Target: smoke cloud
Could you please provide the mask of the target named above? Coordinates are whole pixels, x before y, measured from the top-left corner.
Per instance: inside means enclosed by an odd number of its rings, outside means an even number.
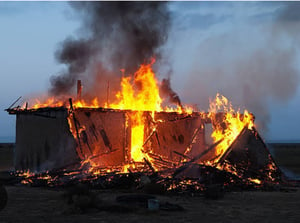
[[[284,104],[294,96],[299,84],[299,69],[296,65],[296,61],[299,57],[300,29],[300,3],[296,2],[278,3],[252,3],[248,2],[238,3],[233,2],[223,3],[198,3],[132,2],[72,2],[71,5],[75,13],[82,21],[78,36],[68,38],[62,42],[55,55],[58,62],[66,65],[66,69],[60,75],[51,77],[51,87],[50,92],[55,95],[70,93],[77,79],[82,79],[84,87],[85,98],[96,92],[97,96],[106,100],[106,92],[110,92],[111,97],[119,88],[120,79],[122,75],[119,69],[125,69],[126,73],[133,73],[141,63],[147,62],[152,56],[156,57],[160,70],[164,62],[171,63],[172,74],[167,74],[168,78],[162,80],[161,94],[172,102],[181,105],[180,97],[171,89],[171,81],[185,103],[195,104],[202,110],[207,110],[209,98],[213,98],[218,92],[229,98],[235,107],[246,108],[256,116],[256,122],[261,130],[267,130],[270,119],[270,104],[275,103]],[[244,13],[237,13],[234,9],[241,9]],[[169,49],[168,55],[164,49]]]
[[[70,37],[61,43],[60,47],[55,54],[55,56],[58,62],[66,65],[66,68],[60,75],[51,77],[51,84],[50,93],[54,95],[65,94],[70,93],[77,79],[82,79],[85,87],[88,83],[89,92],[95,92],[104,89],[101,83],[95,85],[95,80],[106,80],[110,81],[111,88],[116,88],[113,84],[121,75],[120,69],[125,69],[126,73],[133,73],[141,63],[148,62],[152,56],[159,60],[161,55],[160,48],[167,40],[170,20],[169,13],[166,2],[72,2],[71,5],[76,15],[80,17],[82,21],[82,25],[80,29],[80,35],[76,37]]]
[[[244,11],[242,16],[236,18],[229,14],[225,16],[225,20],[218,20],[219,13],[213,14],[215,23],[206,29],[198,29],[195,24],[185,26],[186,30],[181,35],[188,33],[192,38],[183,40],[178,34],[176,38],[181,40],[172,45],[184,45],[185,49],[178,47],[174,49],[174,59],[175,73],[172,79],[174,83],[180,83],[175,89],[180,89],[179,93],[182,97],[183,101],[195,104],[201,109],[208,109],[208,98],[214,98],[218,91],[232,101],[234,107],[246,108],[256,116],[256,122],[260,130],[266,133],[271,113],[270,104],[275,103],[284,105],[288,101],[295,96],[299,83],[299,69],[296,62],[299,57],[299,33],[300,28],[299,3],[274,4],[266,3],[255,4],[251,3],[230,3],[230,7],[242,6]],[[260,11],[256,13],[256,9],[264,7],[266,12]],[[185,60],[184,55],[189,55],[190,60]],[[187,11],[182,18],[189,17]],[[224,12],[219,14],[224,18]],[[171,32],[176,32],[176,26]],[[227,8],[225,12],[231,12]],[[193,8],[190,13],[193,14]],[[203,27],[200,23],[199,27]]]

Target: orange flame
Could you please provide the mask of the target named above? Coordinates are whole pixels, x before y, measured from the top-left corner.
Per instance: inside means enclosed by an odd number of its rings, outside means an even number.
[[[145,65],[141,65],[137,72],[134,75],[134,79],[131,77],[123,77],[121,83],[122,90],[116,95],[119,102],[115,104],[110,105],[111,108],[120,109],[128,109],[138,111],[161,111],[161,104],[162,100],[159,94],[159,83],[155,76],[155,74],[152,69],[152,65],[154,62]]]
[[[190,114],[194,110],[190,107],[186,107],[182,108],[178,106],[177,108],[162,108],[162,98],[160,97],[159,90],[160,83],[156,78],[154,71],[152,70],[152,66],[155,61],[154,60],[148,64],[142,64],[133,76],[123,77],[121,81],[121,90],[116,95],[117,100],[109,105],[111,108],[116,109],[129,110],[133,111],[129,116],[130,121],[131,135],[130,157],[133,162],[142,162],[145,157],[150,161],[151,160],[144,151],[143,148],[145,137],[144,111],[150,111],[152,115],[153,120],[155,120],[154,113],[162,111],[169,112],[186,113]],[[214,130],[212,136],[215,142],[216,142],[223,138],[223,141],[217,146],[215,163],[220,158],[246,125],[250,129],[253,125],[253,117],[246,109],[241,115],[239,111],[234,110],[230,102],[223,96],[217,93],[215,100],[210,102],[210,107],[208,115],[212,122]],[[107,107],[100,104],[96,96],[90,103],[83,100],[74,100],[73,105],[74,108],[88,107],[91,108],[99,108],[100,106]],[[42,103],[38,101],[32,108],[66,106],[67,103],[60,101],[56,101],[53,97]],[[69,116],[68,120],[71,129],[72,121]],[[88,159],[87,161],[93,166],[97,165]],[[224,112],[222,116],[218,115],[220,112]],[[77,138],[76,134],[73,133],[74,137]]]
[[[73,104],[74,107],[77,108],[89,107],[90,108],[99,108],[100,106],[98,100],[98,98],[94,98],[90,103],[86,102],[82,99],[80,100],[76,100]]]
[[[217,146],[216,151],[216,159],[213,161],[217,162],[240,133],[245,126],[250,129],[254,126],[253,119],[253,115],[246,110],[241,114],[238,109],[236,112],[227,98],[223,96],[218,93],[213,101],[210,101],[209,117],[211,119],[213,126],[213,131],[211,135],[215,142],[219,141],[219,140],[223,139],[223,141]],[[217,117],[220,112],[223,112],[221,117]]]
[[[56,97],[49,97],[51,98],[45,99],[47,100],[43,102],[39,101],[41,100],[35,99],[35,103],[32,108],[35,109],[41,108],[44,107],[60,107],[64,106],[65,103],[62,101],[58,101],[54,98]]]
[[[134,75],[134,79],[131,77],[123,77],[121,84],[121,91],[117,93],[118,103],[109,105],[111,108],[120,109],[129,109],[137,112],[135,112],[130,115],[131,125],[131,157],[133,161],[139,162],[143,161],[143,158],[148,156],[143,152],[144,134],[144,124],[143,111],[151,111],[154,119],[154,112],[162,110],[161,106],[162,100],[159,94],[159,83],[155,76],[151,66],[154,62],[153,60],[151,64],[141,65],[137,72]]]

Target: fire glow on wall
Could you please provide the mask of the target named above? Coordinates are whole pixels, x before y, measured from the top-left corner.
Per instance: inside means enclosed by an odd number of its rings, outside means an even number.
[[[162,107],[162,99],[159,91],[161,83],[157,80],[152,69],[153,61],[148,64],[142,65],[133,76],[123,77],[121,81],[121,91],[116,94],[117,101],[109,104],[104,103],[101,107],[96,97],[89,102],[84,101],[81,97],[81,81],[78,86],[77,100],[71,100],[59,101],[54,98],[49,98],[46,102],[34,104],[30,109],[26,107],[9,109],[10,114],[17,114],[16,168],[25,169],[50,169],[69,165],[79,160],[89,162],[91,166],[101,167],[114,166],[122,167],[130,165],[134,168],[136,163],[147,161],[156,163],[155,168],[160,169],[187,157],[192,157],[206,150],[209,146],[205,139],[205,125],[211,123],[213,127],[212,137],[214,142],[221,141],[207,160],[201,161],[217,162],[234,140],[245,127],[251,129],[253,125],[253,116],[246,111],[242,114],[233,110],[232,106],[224,96],[217,95],[215,100],[211,102],[210,111],[206,113],[193,111],[190,107],[181,105],[180,99],[176,101],[176,107]],[[158,159],[163,160],[159,164]]]

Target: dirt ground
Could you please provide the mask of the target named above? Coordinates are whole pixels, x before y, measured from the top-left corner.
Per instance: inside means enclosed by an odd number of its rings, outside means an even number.
[[[57,223],[62,222],[124,222],[173,222],[251,222],[300,222],[300,214],[299,210],[300,204],[300,191],[286,192],[268,192],[256,191],[236,192],[226,193],[224,198],[219,200],[208,200],[202,197],[193,197],[185,195],[177,196],[157,196],[158,200],[165,201],[181,205],[186,210],[177,212],[161,211],[151,211],[142,208],[138,208],[134,211],[129,213],[125,213],[91,210],[82,214],[68,211],[68,207],[62,198],[62,191],[57,191],[44,188],[38,188],[23,186],[6,186],[9,199],[6,207],[0,213],[0,223],[31,222],[53,222]],[[113,201],[118,194],[106,191],[95,191],[100,195],[102,202]]]
[[[8,193],[8,202],[6,206],[0,213],[0,223],[35,222],[53,222],[57,223],[64,222],[78,222],[82,223],[89,222],[110,222],[108,223],[133,222],[139,223],[148,222],[211,222],[270,222],[300,222],[300,190],[285,192],[274,192],[252,191],[236,192],[226,193],[224,198],[217,200],[208,200],[202,197],[193,197],[189,195],[173,196],[157,196],[158,200],[163,202],[167,201],[181,206],[186,210],[173,212],[167,211],[150,211],[144,208],[135,208],[132,212],[122,213],[119,211],[100,211],[96,209],[90,209],[85,213],[81,213],[77,210],[72,209],[65,201],[62,197],[64,191],[60,191],[42,187],[16,186],[5,186]],[[8,170],[13,166],[11,145],[3,144],[0,146],[0,170]],[[292,165],[296,173],[300,174],[300,169],[299,158],[293,164],[290,160],[294,157],[300,158],[300,151],[294,151],[290,154],[285,153],[277,155],[279,163]],[[120,192],[104,191],[93,191],[100,196],[100,200],[103,204],[115,202],[116,196],[121,194]]]

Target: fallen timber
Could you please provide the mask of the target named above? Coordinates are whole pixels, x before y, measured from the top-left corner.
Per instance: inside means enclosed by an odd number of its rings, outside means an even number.
[[[10,179],[10,184],[18,185],[22,184],[34,187],[67,188],[79,184],[84,184],[89,186],[90,188],[99,189],[119,190],[142,191],[145,185],[141,185],[141,180],[144,176],[149,178],[149,184],[154,185],[159,185],[162,190],[158,193],[180,193],[203,194],[205,190],[213,185],[219,185],[227,191],[253,190],[256,189],[265,189],[265,185],[252,182],[247,179],[239,177],[229,172],[215,168],[215,167],[196,164],[191,164],[185,170],[187,171],[181,171],[184,175],[180,176],[177,172],[176,177],[173,176],[177,169],[171,169],[160,172],[142,172],[121,173],[115,172],[108,173],[101,175],[96,175],[82,171],[83,170],[71,171],[63,170],[59,172],[45,173],[34,174],[30,176],[23,176],[19,173],[17,174],[11,173],[14,180]],[[193,171],[197,173],[198,179],[191,175]],[[274,190],[276,183],[273,188],[269,187],[268,190]]]
[[[11,173],[12,177],[15,181],[9,181],[13,184],[23,184],[35,187],[66,188],[80,184],[88,185],[88,188],[110,190],[122,190],[137,191],[158,194],[156,193],[179,194],[189,194],[193,195],[197,194],[212,197],[210,194],[215,193],[222,194],[217,197],[222,197],[223,191],[258,190],[278,190],[278,182],[274,182],[272,185],[263,183],[259,184],[244,177],[239,176],[227,171],[218,169],[217,167],[193,163],[204,154],[200,154],[188,162],[180,164],[177,168],[171,168],[161,171],[155,171],[149,162],[145,164],[145,168],[143,172],[136,172],[122,173],[117,169],[109,173],[103,169],[103,173],[95,174],[82,169],[74,169],[70,170],[64,169],[29,175],[18,173]],[[213,144],[210,149],[217,145]],[[142,178],[149,178],[146,181]]]
[[[214,151],[222,139],[210,146],[204,151],[192,157],[175,151],[174,153],[188,161],[183,163],[181,159],[177,162],[166,160],[160,155],[148,152],[151,162],[145,158],[143,162],[135,163],[136,169],[128,168],[129,173],[122,173],[122,166],[117,166],[108,170],[107,168],[95,168],[91,172],[91,167],[88,162],[83,165],[81,159],[71,165],[49,171],[39,173],[19,172],[11,173],[11,177],[7,184],[26,184],[32,186],[42,186],[60,188],[64,188],[82,183],[96,189],[108,189],[145,190],[151,193],[172,193],[207,194],[208,197],[212,197],[210,191],[220,193],[220,198],[223,191],[228,191],[261,189],[276,190],[282,183],[281,176],[281,172],[270,155],[264,143],[254,128],[250,129],[245,127],[236,139],[229,147],[227,151],[220,157],[219,162],[213,164],[201,163],[202,158],[208,155],[213,158]],[[155,168],[159,167],[159,171]]]

